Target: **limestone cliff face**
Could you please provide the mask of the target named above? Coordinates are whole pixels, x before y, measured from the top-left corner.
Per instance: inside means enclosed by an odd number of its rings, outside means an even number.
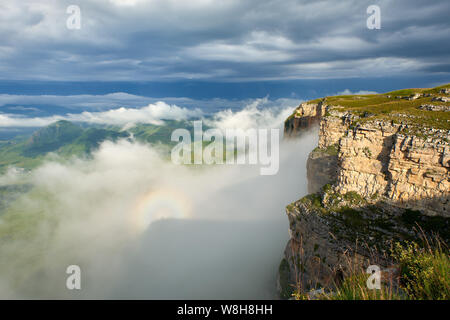
[[[450,216],[449,204],[450,188],[450,146],[447,139],[449,131],[428,129],[430,133],[428,137],[408,133],[408,126],[401,124],[395,124],[389,121],[378,121],[360,122],[361,118],[348,113],[334,111],[332,106],[321,103],[315,107],[326,111],[327,115],[320,118],[319,145],[310,155],[307,163],[309,192],[313,193],[319,191],[326,183],[332,183],[335,191],[343,194],[353,191],[366,198],[382,199],[391,202],[396,205],[423,211],[429,215]]]
[[[325,111],[324,107],[322,106],[322,102],[317,103],[302,103],[295,111],[285,122],[285,128],[284,132],[286,137],[295,137],[301,134],[303,129],[305,129],[317,124],[318,124]]]
[[[448,230],[450,219],[450,159],[449,130],[415,126],[405,121],[394,121],[384,116],[376,117],[357,112],[329,103],[325,99],[315,104],[305,103],[285,122],[285,130],[290,138],[306,127],[312,117],[319,122],[319,146],[310,154],[307,164],[308,189],[311,194],[289,205],[286,210],[289,220],[291,237],[285,249],[285,255],[279,270],[279,289],[282,297],[287,298],[293,284],[308,288],[326,287],[335,282],[343,265],[344,253],[350,252],[362,262],[369,262],[371,248],[377,248],[379,253],[384,251],[392,240],[412,239],[417,236],[414,226],[418,223],[427,227],[430,232],[439,231],[446,242],[449,238]],[[366,244],[365,248],[357,246],[358,241]],[[379,263],[383,264],[382,259],[378,257]],[[302,121],[302,114],[307,118]]]
[[[405,125],[397,124],[387,121],[372,121],[360,124],[355,122],[360,119],[351,116],[332,113],[321,122],[319,149],[329,148],[333,145],[338,150],[337,163],[337,176],[334,185],[335,191],[343,194],[353,191],[365,198],[374,198],[388,201],[397,206],[419,210],[429,215],[435,215],[450,216],[449,204],[450,188],[450,148],[447,138],[450,132],[443,130],[433,130],[428,138],[417,135],[409,134]]]

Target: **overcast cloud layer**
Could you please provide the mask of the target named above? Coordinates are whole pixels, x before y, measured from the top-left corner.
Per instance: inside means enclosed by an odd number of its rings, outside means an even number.
[[[75,1],[45,0],[2,1],[0,1],[0,79],[79,80],[154,80],[193,79],[243,81],[247,80],[370,77],[398,75],[426,75],[450,72],[449,52],[450,48],[450,2],[446,0],[432,1],[410,0],[344,0],[340,1],[248,0],[196,0],[186,1],[164,0],[79,0]],[[66,29],[67,5],[77,4],[81,7],[82,23],[80,31]],[[367,6],[377,3],[381,8],[382,30],[370,30],[366,28]]]

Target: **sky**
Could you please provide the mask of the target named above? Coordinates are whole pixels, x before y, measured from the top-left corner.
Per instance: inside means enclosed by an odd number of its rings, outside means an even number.
[[[446,0],[429,1],[413,0],[343,0],[339,1],[275,0],[195,0],[187,1],[165,0],[30,0],[17,1],[0,0],[0,94],[31,95],[71,95],[124,93],[151,98],[232,99],[281,98],[308,99],[348,91],[352,92],[365,91],[383,92],[406,87],[428,87],[450,82],[450,2]],[[374,4],[380,7],[381,29],[367,29],[367,8]],[[66,22],[73,17],[66,10],[71,4],[80,7],[80,29],[69,29]],[[22,106],[14,101],[13,107]]]

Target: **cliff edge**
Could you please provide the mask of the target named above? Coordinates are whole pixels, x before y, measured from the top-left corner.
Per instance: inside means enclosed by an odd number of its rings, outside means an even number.
[[[389,263],[382,258],[392,241],[403,241],[417,238],[419,232],[438,233],[445,242],[449,242],[450,204],[450,84],[436,88],[400,90],[384,94],[336,96],[302,103],[285,122],[285,137],[294,138],[311,126],[319,124],[319,142],[317,148],[310,153],[307,163],[307,171],[309,195],[287,206],[286,210],[290,225],[290,236],[279,271],[279,290],[281,298],[288,298],[295,286],[310,289],[330,287],[339,280],[344,268],[344,259],[349,253],[361,263],[371,264],[375,258],[378,264],[387,267]]]

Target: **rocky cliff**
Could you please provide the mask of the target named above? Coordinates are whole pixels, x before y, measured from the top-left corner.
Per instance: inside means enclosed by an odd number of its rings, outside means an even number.
[[[323,115],[324,115],[325,109],[322,101],[318,102],[310,101],[312,102],[301,104],[287,120],[286,119],[285,125],[284,136],[288,138],[296,137],[303,132],[303,130],[311,127],[318,124]]]
[[[374,263],[374,259],[381,265],[389,263],[382,257],[391,242],[416,238],[418,231],[438,233],[447,243],[450,237],[448,229],[450,218],[450,154],[449,135],[450,131],[449,90],[450,85],[431,89],[412,89],[377,95],[335,96],[303,103],[285,123],[286,137],[295,137],[311,125],[319,124],[319,146],[311,152],[307,164],[308,189],[311,194],[287,206],[286,210],[289,220],[291,237],[285,250],[285,256],[280,266],[279,289],[282,297],[287,298],[295,285],[306,289],[332,286],[345,271],[344,262],[350,252],[352,257],[364,264]]]

